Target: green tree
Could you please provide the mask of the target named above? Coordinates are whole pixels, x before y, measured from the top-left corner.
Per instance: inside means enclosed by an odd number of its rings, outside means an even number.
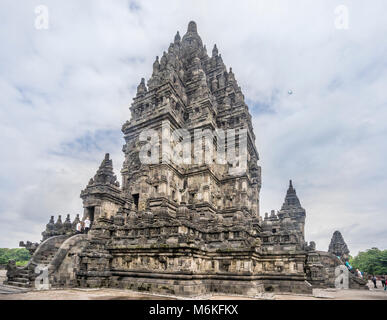
[[[353,267],[369,274],[376,274],[378,275],[387,274],[387,250],[380,250],[377,248],[373,248],[365,251],[366,252],[361,252],[356,256],[350,259],[350,263]]]
[[[5,265],[7,264],[9,260],[15,260],[17,264],[18,265],[22,265],[26,264],[29,260],[31,256],[28,250],[24,248],[10,249],[4,248],[0,248],[0,265]]]

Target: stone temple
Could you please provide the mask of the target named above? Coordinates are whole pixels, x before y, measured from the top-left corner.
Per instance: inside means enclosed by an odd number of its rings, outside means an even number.
[[[121,127],[126,142],[123,148],[125,159],[121,170],[122,185],[117,180],[109,154],[105,156],[97,172],[80,195],[83,201],[84,213],[71,222],[69,215],[63,223],[60,215],[56,221],[51,217],[40,244],[20,243],[34,254],[25,268],[17,268],[12,260],[8,263],[7,284],[33,288],[38,274],[36,267],[47,267],[50,287],[110,287],[191,296],[216,292],[254,296],[266,291],[277,291],[311,293],[313,288],[334,286],[334,267],[345,263],[334,254],[316,250],[314,242],[306,243],[304,235],[306,212],[302,206],[291,180],[281,210],[260,216],[261,169],[249,110],[232,69],[227,69],[216,46],[209,55],[197,31],[196,22],[190,22],[186,34],[181,38],[179,31],[165,53],[154,61],[152,77],[146,82],[142,78],[130,109],[132,118]],[[238,163],[219,163],[213,160],[191,164],[163,161],[147,164],[140,160],[141,148],[149,141],[141,139],[141,133],[150,129],[162,138],[165,123],[169,125],[171,130],[184,129],[193,137],[197,131],[235,130],[236,153],[243,143],[247,149],[247,167],[239,173],[231,171]],[[87,217],[91,219],[92,225],[89,234],[75,234],[75,224]],[[211,157],[215,157],[222,140],[215,137]],[[201,147],[192,149],[194,157],[210,150]],[[350,286],[355,287],[365,286],[351,276]],[[168,156],[167,150],[161,150],[160,159]],[[153,146],[160,150],[157,140]]]

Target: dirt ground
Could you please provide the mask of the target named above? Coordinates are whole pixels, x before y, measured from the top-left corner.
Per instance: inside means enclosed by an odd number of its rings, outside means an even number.
[[[0,269],[0,300],[173,300],[188,299],[182,297],[158,295],[154,295],[126,290],[112,289],[72,289],[60,290],[40,291],[18,292],[13,292],[6,287],[1,288],[6,272]],[[275,300],[387,300],[387,291],[382,290],[381,283],[378,283],[378,288],[373,290],[373,285],[369,284],[371,290],[348,290],[326,289],[314,289],[313,295],[280,294],[267,294],[254,298],[250,298],[241,296],[227,295],[210,295],[190,298],[196,300],[201,300],[205,299],[212,300],[260,300],[264,299]]]

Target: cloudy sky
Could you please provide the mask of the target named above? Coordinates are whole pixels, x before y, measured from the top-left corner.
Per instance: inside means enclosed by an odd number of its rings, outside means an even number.
[[[106,152],[111,152],[117,176],[123,163],[121,125],[130,118],[129,107],[141,77],[150,78],[154,57],[167,49],[177,30],[184,34],[190,20],[197,21],[199,33],[210,52],[215,42],[226,65],[231,66],[244,93],[253,118],[262,171],[261,213],[280,208],[290,179],[292,179],[303,206],[307,211],[306,239],[316,241],[318,249],[326,250],[333,232],[337,229],[341,231],[352,253],[372,247],[387,249],[387,163],[386,159],[387,117],[387,22],[385,15],[387,4],[384,0],[364,1],[308,1],[238,1],[238,6],[232,1],[179,1],[77,0],[67,1],[1,0],[0,5],[0,126],[0,247],[17,247],[20,240],[38,241],[50,215],[83,213],[79,194],[98,167]],[[37,9],[41,4],[48,9],[48,29],[42,29],[42,12]]]

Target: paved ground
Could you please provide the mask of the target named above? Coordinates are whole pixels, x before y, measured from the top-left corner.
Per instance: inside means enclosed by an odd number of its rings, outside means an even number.
[[[61,290],[41,291],[19,292],[12,292],[10,291],[1,293],[1,285],[0,288],[0,300],[169,300],[184,299],[180,297],[153,295],[144,294],[126,290],[108,289],[81,289]],[[380,289],[367,291],[365,290],[337,290],[331,289],[323,290],[314,290],[314,295],[307,296],[305,295],[290,295],[286,294],[276,295],[264,295],[255,299],[259,300],[263,299],[278,300],[387,300],[387,292]],[[239,296],[215,295],[217,296],[205,296],[193,298],[200,300],[204,299],[215,300],[236,300],[253,299]]]
[[[180,297],[157,295],[153,295],[125,290],[111,289],[72,289],[44,291],[31,291],[27,292],[21,289],[2,285],[5,275],[5,271],[0,270],[0,300],[169,300],[184,299]],[[325,289],[315,289],[313,295],[277,294],[265,294],[255,299],[260,300],[264,299],[277,300],[369,300],[387,300],[387,292],[382,289],[381,283],[378,283],[378,288],[374,290],[373,284],[369,283],[370,290],[347,290]],[[223,300],[236,300],[253,299],[245,297],[228,295],[209,295],[194,298],[196,299]]]
[[[0,270],[0,285],[2,284],[6,277],[6,270]]]
[[[387,292],[382,289],[368,290],[348,290],[326,289],[313,289],[313,296],[291,295],[276,295],[274,300],[387,300]]]
[[[148,295],[124,290],[108,289],[72,289],[70,290],[62,290],[40,291],[32,291],[24,293],[8,294],[0,294],[0,300],[175,300],[176,298],[167,297],[152,295]]]

